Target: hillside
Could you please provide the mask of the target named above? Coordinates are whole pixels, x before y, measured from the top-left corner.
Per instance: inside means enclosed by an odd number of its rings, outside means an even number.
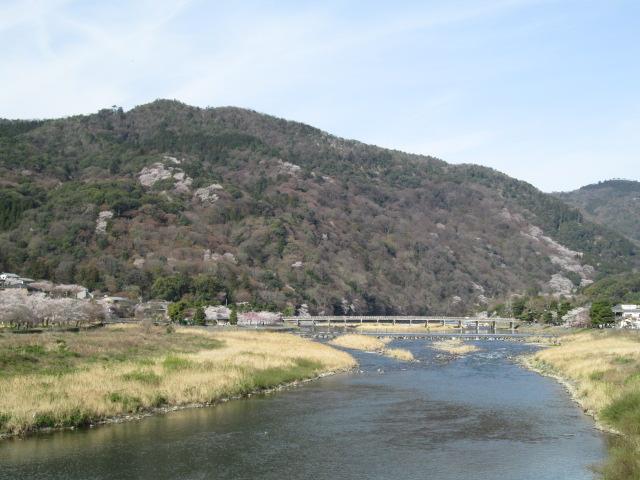
[[[586,186],[571,192],[565,192],[554,194],[559,198],[582,211],[588,219],[621,233],[636,242],[640,242],[640,182],[625,180],[610,180]]]
[[[637,247],[620,235],[586,220],[579,211],[525,183],[487,168],[471,165],[451,165],[431,157],[411,155],[335,137],[309,126],[237,108],[194,108],[175,101],[161,100],[126,111],[111,108],[91,115],[41,121],[0,121],[0,269],[64,283],[78,282],[96,290],[177,299],[184,295],[205,295],[218,300],[247,301],[280,308],[308,303],[312,312],[343,313],[463,313],[482,308],[489,300],[517,292],[567,292],[604,274],[622,272],[638,264]]]

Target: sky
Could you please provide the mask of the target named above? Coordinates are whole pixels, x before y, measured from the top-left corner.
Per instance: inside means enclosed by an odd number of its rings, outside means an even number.
[[[636,0],[312,1],[297,0],[224,2],[193,0],[70,1],[66,0],[0,0],[0,118],[51,118],[93,112],[116,104],[126,109],[161,98],[176,99],[199,107],[235,105],[307,123],[339,136],[414,153],[432,155],[452,163],[475,163],[489,166],[548,191],[564,191],[609,178],[640,179],[640,2]]]

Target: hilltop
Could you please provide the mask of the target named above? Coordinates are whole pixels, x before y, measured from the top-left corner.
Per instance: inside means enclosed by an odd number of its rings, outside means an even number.
[[[581,210],[588,219],[619,232],[636,242],[640,242],[640,182],[629,180],[609,180],[585,186],[577,190],[554,194],[559,198],[571,205]]]
[[[106,109],[95,114],[40,121],[0,121],[0,269],[64,283],[80,283],[92,289],[145,297],[161,295],[172,300],[204,292],[210,297],[283,308],[308,304],[312,312],[341,313],[453,314],[482,309],[490,302],[514,293],[569,293],[603,275],[626,271],[638,265],[637,247],[624,236],[587,220],[581,212],[553,196],[489,168],[472,165],[450,165],[437,158],[402,153],[332,136],[311,126],[233,107],[203,109],[168,100],[159,100],[130,110]]]

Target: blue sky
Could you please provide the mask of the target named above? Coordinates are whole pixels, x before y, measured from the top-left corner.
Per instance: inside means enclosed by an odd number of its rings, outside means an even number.
[[[565,190],[612,177],[640,179],[640,2],[633,0],[533,0],[349,2],[341,1],[214,2],[210,1],[66,1],[0,0],[0,118],[38,118],[90,113],[115,104],[127,108],[159,98],[173,98],[199,106],[236,105],[311,124],[337,135],[411,152],[435,155],[449,162],[485,164],[529,182],[546,191]]]

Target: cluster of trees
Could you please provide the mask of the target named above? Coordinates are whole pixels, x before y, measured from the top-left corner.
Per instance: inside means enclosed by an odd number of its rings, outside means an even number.
[[[32,192],[28,192],[28,189],[4,188],[0,188],[0,231],[12,228],[18,224],[24,212],[36,205],[36,196]]]
[[[171,321],[176,323],[196,325],[202,326],[212,322],[207,320],[205,310],[207,303],[195,302],[193,301],[181,300],[176,302],[171,303],[168,308],[168,315]],[[238,324],[238,308],[234,303],[230,307],[231,312],[229,318],[229,324],[234,325]]]
[[[267,311],[277,311],[279,307],[273,303],[266,303],[257,301],[243,302],[239,306],[234,303],[233,288],[221,281],[219,277],[211,274],[200,274],[193,276],[186,274],[175,274],[177,275],[161,276],[156,279],[152,286],[151,291],[151,296],[173,302],[168,306],[168,315],[172,321],[180,323],[186,322],[198,325],[204,325],[206,321],[205,314],[205,307],[214,305],[228,304],[231,311],[229,322],[233,325],[237,323],[237,317],[238,311],[262,310]]]
[[[590,318],[593,326],[606,326],[611,324],[614,320],[614,314],[612,310],[612,303],[607,300],[599,300],[592,302],[590,309]]]
[[[563,323],[562,317],[566,315],[573,307],[572,303],[566,299],[547,296],[521,296],[512,298],[509,302],[498,304],[491,309],[492,314],[496,316],[512,317],[524,321],[558,325]]]
[[[584,294],[591,300],[600,300],[604,299],[614,304],[621,303],[640,304],[640,273],[631,272],[623,274],[607,276],[588,286],[583,290]]]
[[[219,304],[225,300],[232,301],[231,293],[226,285],[221,282],[216,276],[208,274],[202,274],[191,276],[185,273],[167,276],[161,276],[156,279],[151,288],[151,293],[152,297],[174,302],[181,300],[193,302],[208,302],[215,305]]]
[[[607,276],[584,288],[582,292],[586,299],[591,302],[590,314],[591,320],[594,326],[603,326],[610,325],[614,320],[614,314],[611,308],[617,304],[640,304],[640,273],[632,272]]]
[[[92,301],[69,298],[50,298],[42,294],[27,295],[20,289],[0,290],[0,324],[12,328],[24,328],[66,326],[80,326],[84,324],[99,322],[104,319],[104,308]]]

